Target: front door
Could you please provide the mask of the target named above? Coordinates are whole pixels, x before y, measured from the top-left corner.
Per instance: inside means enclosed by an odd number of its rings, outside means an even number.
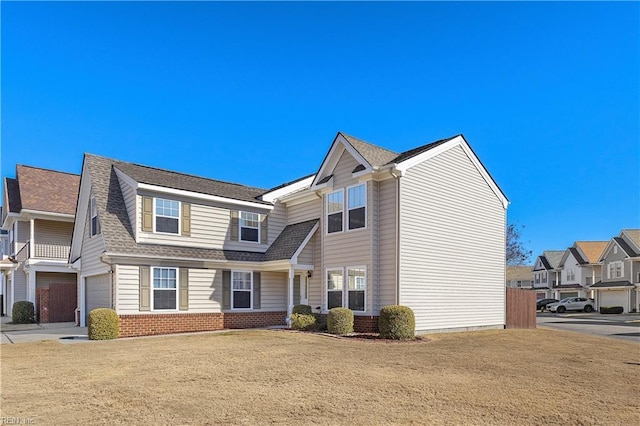
[[[307,279],[306,275],[295,275],[294,280],[294,304],[308,304],[307,289]]]

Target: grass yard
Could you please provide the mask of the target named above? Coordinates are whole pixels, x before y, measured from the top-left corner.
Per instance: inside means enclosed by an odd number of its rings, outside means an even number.
[[[1,416],[33,419],[34,425],[109,424],[302,424],[377,424],[381,423],[450,424],[608,424],[640,424],[640,344],[586,335],[541,329],[473,332],[430,335],[427,343],[386,343],[348,340],[286,331],[247,331],[73,344],[50,342],[1,346]]]

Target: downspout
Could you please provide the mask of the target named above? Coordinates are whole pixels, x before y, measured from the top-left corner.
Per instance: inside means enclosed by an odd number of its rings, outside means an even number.
[[[395,268],[396,272],[395,283],[396,287],[395,298],[395,305],[400,305],[400,252],[399,248],[400,242],[400,175],[395,169],[390,169],[389,171],[392,176],[396,179],[396,201],[395,199],[396,209],[395,227],[396,233],[395,256]]]

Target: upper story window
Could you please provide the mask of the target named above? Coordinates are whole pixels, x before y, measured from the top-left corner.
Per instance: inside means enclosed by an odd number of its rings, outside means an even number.
[[[328,194],[327,197],[327,233],[341,232],[343,228],[344,193],[342,189]]]
[[[155,201],[155,232],[178,234],[179,232],[179,202],[171,200],[156,198]]]
[[[240,241],[260,242],[260,229],[259,214],[255,213],[247,212],[240,212],[240,219],[239,223],[240,227]]]
[[[622,261],[615,261],[617,262],[612,262],[608,264],[608,278],[622,278],[624,274],[624,270],[623,263]]]
[[[348,230],[363,228],[366,226],[366,184],[360,184],[360,185],[349,187],[347,191],[348,203]]]
[[[178,310],[177,274],[177,268],[167,268],[153,267],[152,310]]]
[[[575,272],[573,268],[567,270],[567,281],[574,281],[575,279]]]
[[[547,283],[547,274],[545,271],[542,275],[542,283]]]
[[[94,236],[100,233],[100,226],[98,216],[97,207],[97,203],[95,197],[91,197],[90,202],[90,236]]]

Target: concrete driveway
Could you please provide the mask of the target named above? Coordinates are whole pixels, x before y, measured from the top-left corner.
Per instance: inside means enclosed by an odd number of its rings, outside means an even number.
[[[598,313],[565,313],[561,314],[547,313],[537,313],[537,323],[538,327],[546,327],[555,329],[600,335],[613,338],[622,339],[635,342],[640,344],[640,314],[603,315]]]
[[[73,322],[65,323],[35,324],[23,324],[17,325],[9,324],[4,317],[0,327],[0,342],[3,344],[9,344],[33,342],[48,340],[56,340],[62,343],[75,343],[85,341],[89,341],[87,335],[87,327],[77,327]]]

